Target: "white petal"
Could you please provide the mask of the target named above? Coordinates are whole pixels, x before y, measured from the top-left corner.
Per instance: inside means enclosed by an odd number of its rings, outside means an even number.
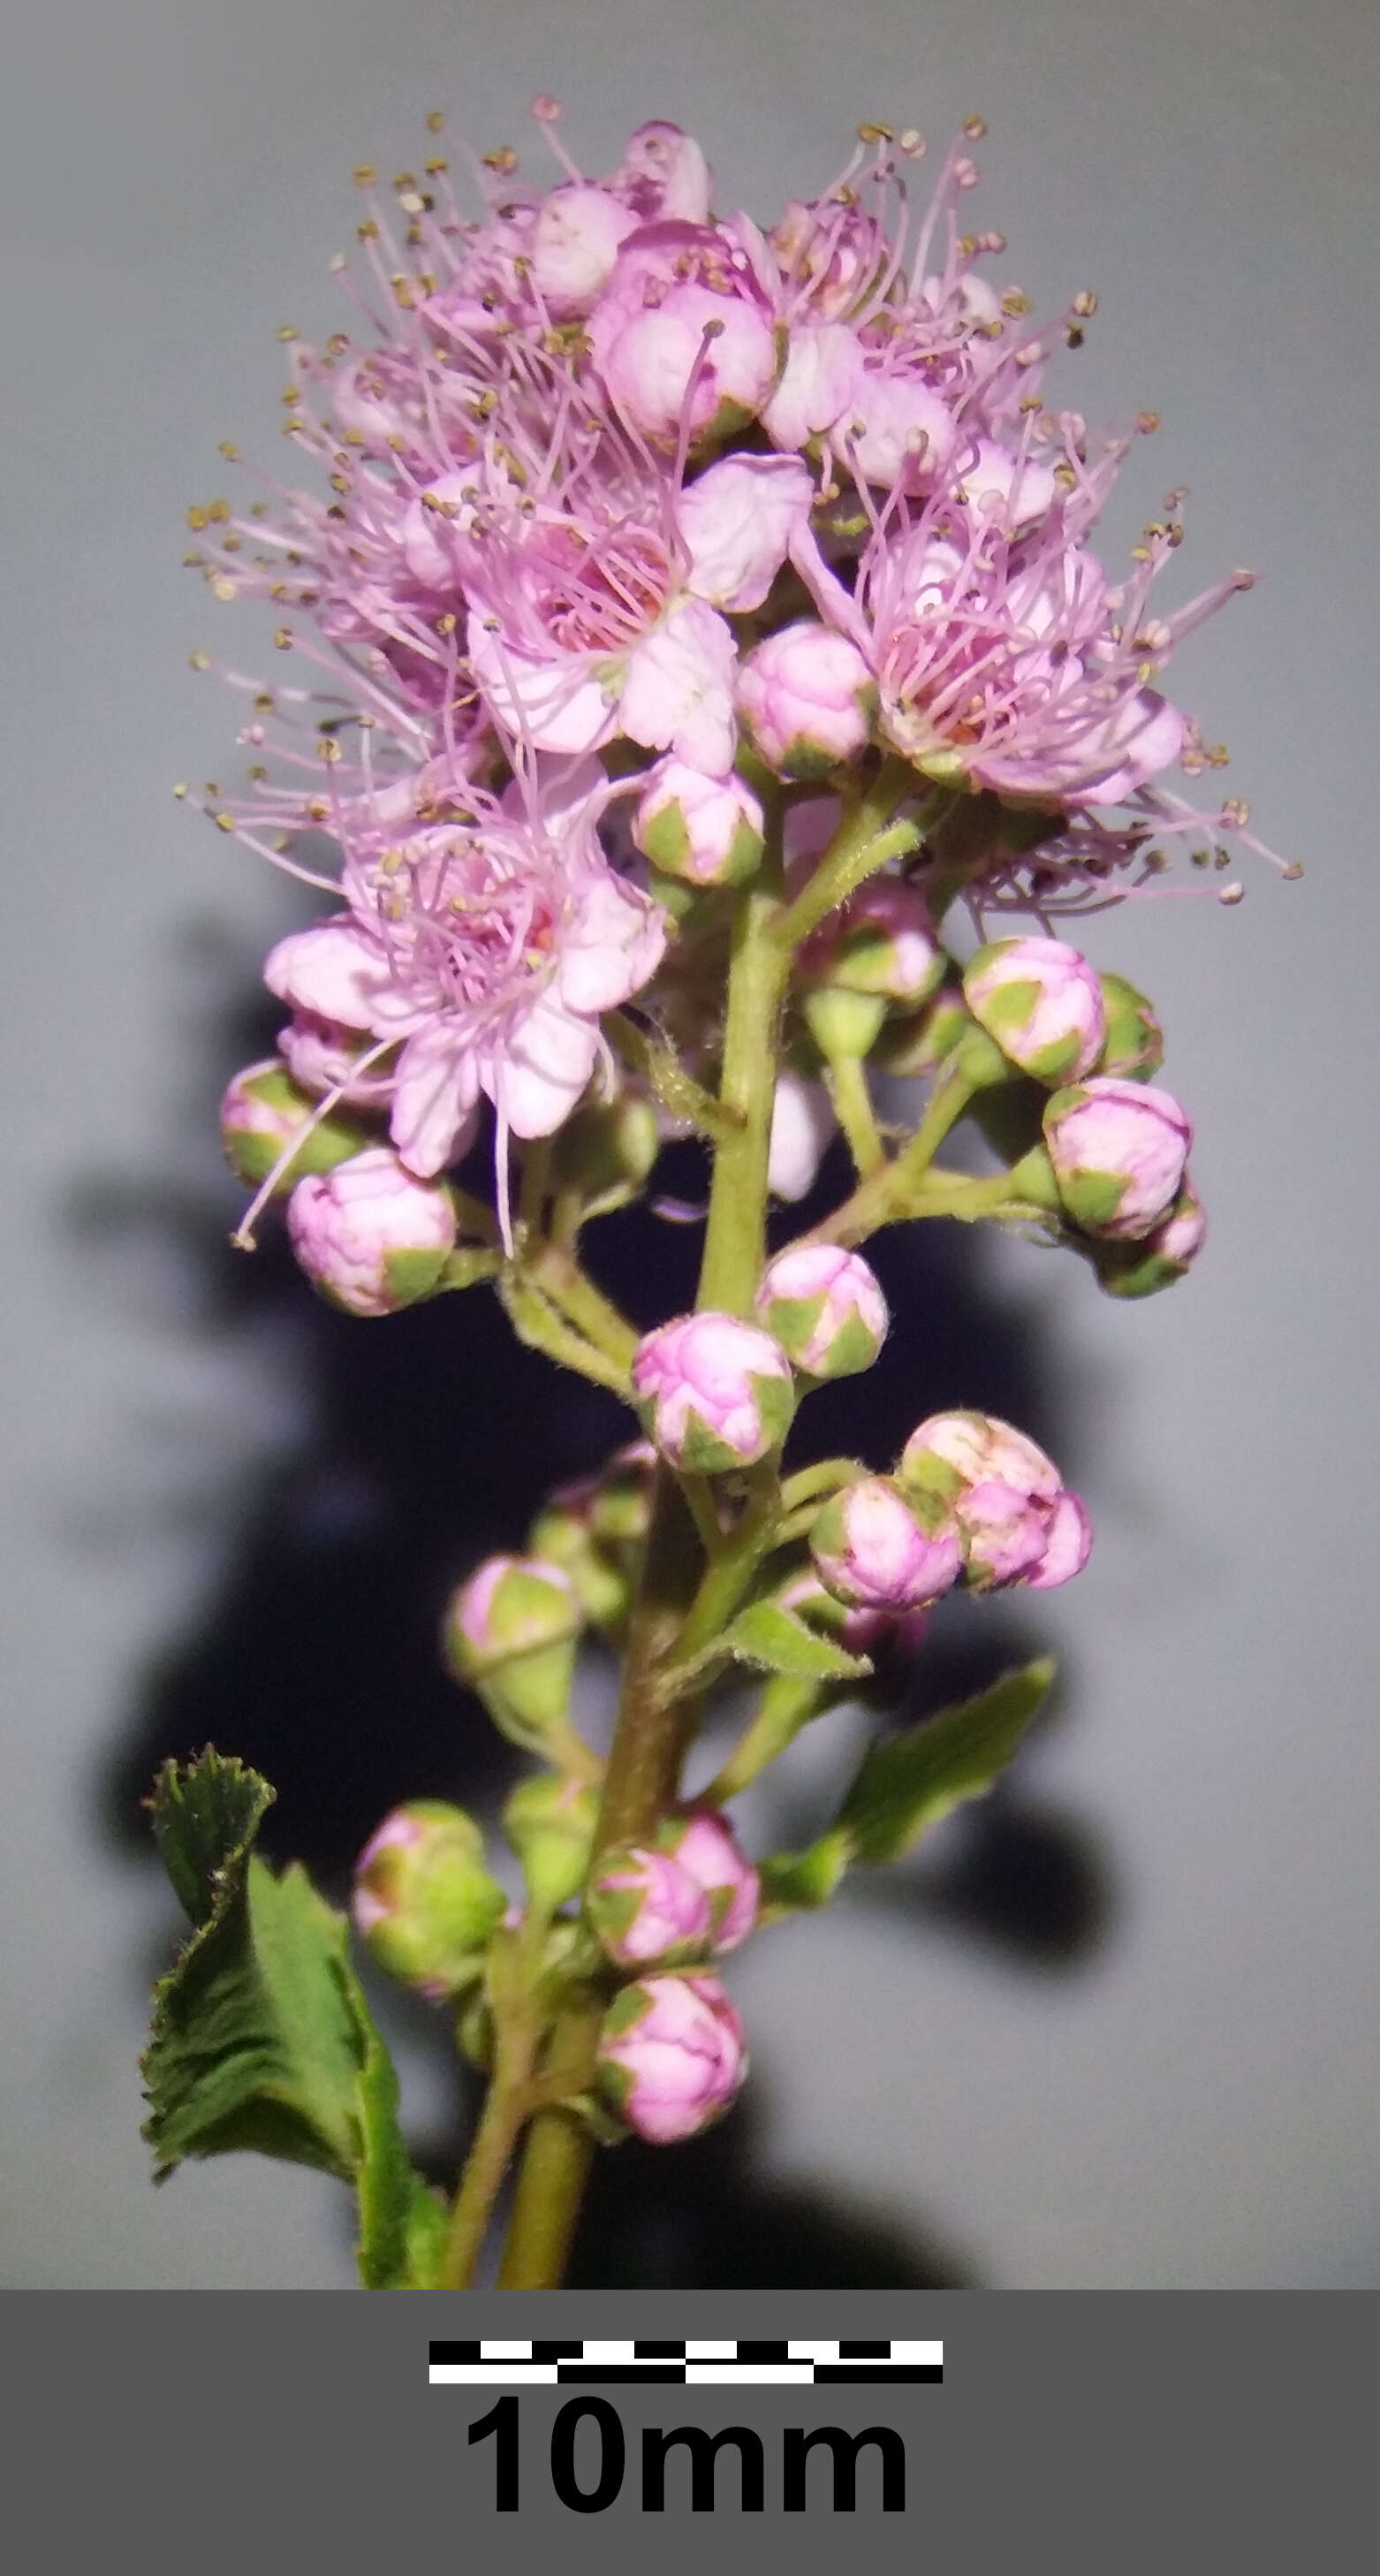
[[[472,1135],[479,1080],[471,1052],[445,1025],[434,1023],[407,1041],[399,1058],[390,1127],[393,1141],[404,1163],[419,1177],[430,1178],[455,1160]]]
[[[372,1028],[376,998],[390,983],[388,964],[378,944],[346,914],[279,940],[269,953],[263,971],[268,990],[293,1007],[353,1030]]]

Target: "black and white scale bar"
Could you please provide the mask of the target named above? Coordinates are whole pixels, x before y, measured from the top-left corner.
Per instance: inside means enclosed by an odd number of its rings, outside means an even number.
[[[675,2340],[575,2339],[497,2339],[431,2341],[429,2379],[432,2386],[519,2386],[665,2384],[688,2386],[770,2385],[937,2384],[943,2381],[943,2344],[938,2340],[801,2338],[775,2340],[711,2338]]]

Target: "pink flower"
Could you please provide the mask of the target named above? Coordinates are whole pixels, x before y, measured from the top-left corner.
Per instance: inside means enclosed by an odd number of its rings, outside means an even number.
[[[709,1807],[695,1807],[663,1824],[658,1836],[659,1846],[674,1857],[677,1866],[701,1888],[709,1905],[713,1930],[712,1949],[716,1956],[738,1947],[756,1923],[760,1892],[759,1872],[744,1857],[726,1817]]]
[[[661,1454],[687,1471],[713,1473],[751,1464],[779,1444],[790,1421],[794,1401],[790,1365],[779,1345],[766,1333],[727,1314],[705,1311],[671,1320],[643,1338],[632,1364],[633,1395],[650,1411],[650,1431]]]
[[[927,776],[1059,804],[1119,802],[1177,758],[1185,742],[1185,719],[1144,681],[1148,650],[1141,631],[1145,578],[1113,592],[1095,558],[1080,543],[1064,508],[1051,509],[1029,539],[1011,539],[990,519],[965,512],[941,493],[898,541],[878,537],[866,558],[858,587],[872,622],[882,733]]]
[[[375,1317],[395,1312],[433,1290],[455,1241],[457,1219],[446,1187],[419,1182],[387,1148],[372,1148],[335,1165],[328,1173],[309,1174],[297,1183],[288,1205],[288,1228],[297,1261],[330,1301],[357,1315]]]
[[[391,1128],[397,1149],[412,1171],[429,1178],[467,1149],[481,1092],[494,1103],[502,1126],[523,1138],[549,1134],[564,1122],[590,1079],[599,1050],[599,1016],[640,989],[654,971],[664,945],[664,915],[606,865],[593,828],[597,799],[587,795],[553,814],[550,823],[521,822],[476,796],[474,823],[421,827],[399,840],[366,833],[346,859],[347,911],[278,943],[264,966],[270,989],[297,1008],[400,1049],[392,1069]]]
[[[1045,1110],[1044,1132],[1061,1199],[1078,1226],[1090,1235],[1115,1239],[1146,1237],[1173,1206],[1184,1176],[1193,1129],[1187,1115],[1171,1094],[1148,1084],[1113,1078],[1096,1077],[1053,1094]]]
[[[572,498],[502,508],[482,524],[446,535],[469,606],[466,634],[470,663],[499,722],[537,749],[575,754],[596,748],[618,731],[712,775],[726,774],[734,755],[733,688],[738,656],[724,615],[760,605],[788,556],[815,585],[828,584],[809,525],[812,485],[806,467],[787,457],[726,458],[682,491],[644,461],[609,455],[603,472],[583,467]]]
[[[747,2069],[746,2043],[742,2023],[715,1977],[666,1975],[648,1976],[623,1989],[605,2017],[598,2044],[597,2069],[600,2087],[631,2130],[652,2143],[671,2143],[696,2134],[723,2114],[736,2095]]]
[[[889,1327],[887,1303],[874,1272],[859,1253],[824,1242],[789,1247],[769,1262],[755,1300],[757,1315],[802,1373],[822,1380],[858,1372],[873,1364]]]
[[[1011,938],[985,946],[970,960],[962,981],[968,1009],[1015,1066],[1051,1085],[1079,1078],[1097,1062],[1104,1040],[1106,1020],[1100,980],[1081,954],[1064,942],[1041,938]]]
[[[763,758],[782,776],[804,779],[823,775],[838,763],[853,759],[869,741],[876,697],[872,676],[861,653],[847,637],[809,619],[779,629],[756,646],[738,673],[737,705]]]
[[[532,231],[529,257],[533,282],[547,309],[560,320],[586,314],[611,275],[621,243],[638,226],[638,218],[604,186],[578,182],[552,189],[539,208]]]
[[[617,1965],[637,1967],[655,1961],[685,1961],[709,1949],[714,1919],[707,1891],[668,1850],[635,1847],[606,1855],[591,1884],[586,1901],[590,1919],[606,1953]]]
[[[720,225],[665,221],[646,225],[623,244],[608,283],[594,305],[586,325],[593,358],[614,407],[628,427],[654,443],[673,448],[684,424],[697,442],[743,426],[760,411],[776,380],[779,364],[769,255],[755,226],[741,214]]]
[[[708,222],[711,200],[711,178],[702,147],[672,122],[652,120],[639,127],[629,139],[622,167],[605,183],[636,215],[640,224],[679,220],[697,226]]]
[[[656,764],[649,774],[633,820],[633,836],[637,846],[660,871],[698,888],[737,882],[756,871],[763,853],[764,817],[759,800],[738,776],[709,777],[670,757]]]
[[[927,1528],[893,1481],[880,1477],[866,1477],[849,1486],[823,1508],[810,1533],[810,1551],[816,1570],[831,1593],[852,1608],[895,1613],[921,1608],[951,1588],[963,1568],[957,1528],[941,1517],[933,1530]]]

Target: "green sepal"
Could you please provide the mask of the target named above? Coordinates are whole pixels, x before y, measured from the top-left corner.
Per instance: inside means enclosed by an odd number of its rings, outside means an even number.
[[[1099,1075],[1142,1081],[1151,1081],[1164,1063],[1164,1034],[1150,999],[1125,978],[1108,971],[1099,975],[1106,1021],[1104,1043],[1097,1067]]]
[[[325,1903],[296,1863],[278,1877],[251,1850],[255,1831],[274,1794],[258,1774],[208,1749],[189,1766],[164,1765],[150,1803],[160,1854],[196,1928],[155,1991],[150,2039],[140,2065],[150,2109],[143,2128],[162,2181],[185,2157],[253,2150],[331,2173],[356,2185],[360,2214],[359,2267],[367,2287],[404,2286],[408,2281],[407,2227],[417,2184],[397,2129],[397,2078],[350,1964],[346,1920]]]
[[[837,1822],[857,1861],[875,1865],[896,1859],[962,1802],[986,1793],[1009,1762],[1048,1693],[1056,1669],[1051,1658],[1041,1658],[1001,1678],[987,1690],[868,1748]]]
[[[392,1249],[384,1257],[383,1269],[390,1297],[401,1307],[418,1302],[436,1290],[450,1261],[457,1257],[433,1248]]]
[[[275,1198],[286,1196],[304,1175],[325,1173],[368,1147],[375,1139],[366,1125],[335,1112],[311,1122],[319,1103],[295,1083],[285,1066],[269,1065],[251,1076],[245,1086],[259,1100],[282,1117],[297,1116],[303,1139],[274,1189]],[[280,1160],[286,1140],[247,1128],[229,1128],[222,1134],[226,1158],[237,1177],[252,1187],[264,1183]]]

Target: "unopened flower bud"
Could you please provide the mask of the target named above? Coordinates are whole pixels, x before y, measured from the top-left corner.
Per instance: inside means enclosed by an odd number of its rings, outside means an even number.
[[[802,1373],[821,1380],[848,1375],[869,1368],[877,1356],[889,1326],[888,1307],[874,1272],[860,1254],[831,1244],[802,1244],[780,1253],[768,1265],[755,1300],[759,1318]]]
[[[946,983],[916,1014],[890,1019],[879,1040],[876,1059],[881,1070],[899,1077],[919,1077],[933,1072],[946,1062],[972,1025],[961,989]]]
[[[1118,1240],[1145,1238],[1171,1209],[1181,1186],[1192,1136],[1191,1122],[1177,1101],[1161,1088],[1122,1079],[1096,1077],[1053,1094],[1043,1116],[1045,1137],[1063,1205],[1079,1227],[1091,1235]]]
[[[825,1056],[868,1053],[890,1010],[915,1008],[926,1000],[944,978],[947,960],[934,935],[924,897],[898,876],[879,875],[868,880],[822,922],[803,945],[797,964],[806,1018]]]
[[[292,1162],[278,1183],[275,1195],[284,1195],[307,1173],[323,1173],[361,1152],[369,1144],[367,1129],[337,1114],[312,1121],[317,1102],[295,1083],[281,1059],[275,1058],[246,1068],[232,1077],[220,1106],[220,1134],[227,1160],[239,1178],[251,1186],[264,1182],[288,1145],[300,1137]]]
[[[599,1808],[598,1793],[592,1788],[546,1772],[526,1779],[513,1790],[502,1811],[503,1830],[521,1862],[531,1900],[541,1912],[551,1912],[573,1898],[582,1887],[589,1867]]]
[[[309,1175],[298,1182],[288,1204],[288,1228],[297,1261],[331,1303],[357,1315],[371,1317],[391,1314],[433,1291],[457,1236],[454,1205],[445,1185],[417,1180],[389,1148],[377,1147],[354,1155],[325,1173]]]
[[[631,1584],[627,1573],[598,1542],[591,1528],[587,1506],[554,1498],[534,1518],[527,1536],[532,1553],[559,1567],[569,1580],[583,1614],[593,1625],[606,1630],[617,1629],[631,1605]]]
[[[635,1195],[650,1174],[661,1145],[657,1114],[650,1100],[626,1089],[614,1100],[582,1104],[557,1132],[552,1144],[552,1187],[577,1191],[590,1214],[606,1214]]]
[[[826,1588],[812,1569],[794,1578],[778,1595],[781,1607],[819,1628],[853,1654],[868,1655],[883,1642],[907,1655],[916,1651],[928,1627],[931,1612],[925,1607],[908,1612],[890,1613],[847,1606]]]
[[[566,1715],[582,1614],[574,1585],[564,1568],[544,1559],[497,1555],[486,1560],[451,1599],[442,1631],[447,1663],[458,1678],[479,1689],[497,1724],[524,1740],[539,1736]]]
[[[708,1894],[671,1853],[660,1849],[635,1846],[608,1853],[601,1861],[586,1900],[587,1913],[604,1950],[616,1964],[627,1967],[682,1963],[704,1956],[710,1946],[714,1920]]]
[[[760,1898],[760,1875],[741,1851],[726,1817],[710,1807],[697,1807],[665,1820],[658,1830],[657,1843],[702,1890],[709,1904],[711,1920],[711,1949],[716,1955],[737,1948],[754,1927]]]
[[[951,1589],[963,1567],[958,1531],[951,1519],[907,1501],[893,1480],[873,1476],[849,1486],[824,1507],[810,1531],[810,1553],[823,1583],[845,1604],[859,1609],[898,1612],[919,1608]]]
[[[379,1964],[398,1979],[436,2000],[459,1990],[479,1974],[480,1954],[506,1910],[506,1896],[484,1867],[481,1830],[463,1810],[439,1801],[415,1800],[393,1811],[370,1839],[356,1865],[352,1912],[354,1924]]]
[[[773,1196],[789,1203],[799,1202],[813,1186],[822,1158],[838,1127],[833,1107],[824,1085],[786,1068],[778,1078],[773,1106],[769,1150],[768,1185]]]
[[[1184,1184],[1170,1212],[1147,1236],[1133,1243],[1097,1245],[1095,1264],[1100,1285],[1111,1295],[1132,1299],[1155,1293],[1184,1277],[1201,1249],[1207,1233],[1206,1215],[1186,1176]]]
[[[605,2018],[598,2043],[597,2066],[600,2090],[630,2129],[651,2143],[672,2143],[696,2134],[722,2115],[732,2102],[747,2070],[746,2041],[742,2023],[715,1977],[663,1974],[646,1977],[622,1989]]]
[[[737,706],[763,759],[781,776],[798,780],[820,777],[840,763],[852,760],[869,742],[878,696],[873,676],[857,647],[841,634],[810,619],[776,630],[753,649],[739,670]]]
[[[637,217],[603,187],[574,182],[551,189],[540,206],[532,232],[530,253],[533,283],[552,315],[562,319],[585,315],[612,273],[621,241],[636,227]]]
[[[1105,971],[1100,977],[1105,1019],[1105,1039],[1096,1069],[1101,1076],[1148,1081],[1159,1071],[1165,1054],[1162,1028],[1150,1001],[1124,977]]]
[[[970,1011],[1012,1064],[1035,1079],[1052,1084],[1067,1082],[1090,1070],[1102,1048],[1106,1028],[1100,980],[1079,952],[1063,941],[1033,937],[999,940],[980,949],[966,967],[962,985]]]
[[[760,864],[764,842],[764,820],[760,802],[737,776],[711,777],[668,756],[648,773],[647,783],[633,818],[633,837],[636,845],[660,872],[698,889],[736,883],[752,875]]]
[[[632,1366],[634,1396],[649,1409],[651,1437],[671,1463],[692,1472],[714,1473],[752,1464],[779,1445],[789,1424],[794,1402],[790,1365],[779,1345],[766,1333],[727,1314],[708,1311],[674,1319],[643,1338]]]
[[[1020,1584],[1038,1589],[1055,1587],[1082,1569],[1091,1545],[1091,1532],[1080,1498],[1062,1485],[1057,1467],[1033,1441],[1000,1419],[976,1412],[958,1411],[931,1417],[910,1436],[897,1469],[902,1489],[930,1510],[948,1509],[960,1532],[968,1588],[978,1592]]]

